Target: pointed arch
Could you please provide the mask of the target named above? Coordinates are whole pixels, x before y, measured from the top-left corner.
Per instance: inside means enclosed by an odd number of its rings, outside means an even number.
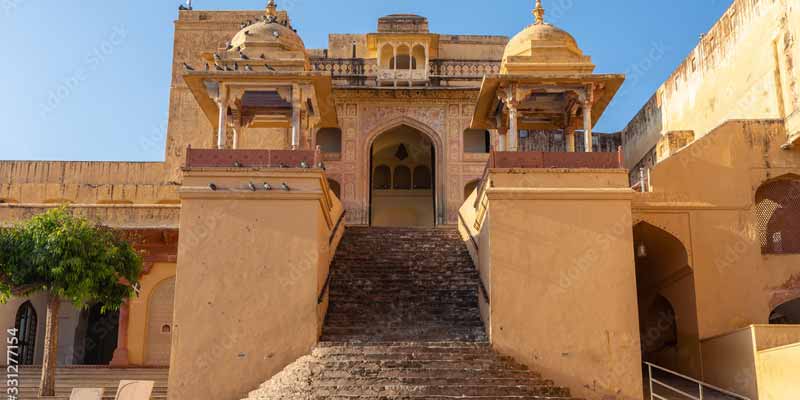
[[[428,125],[416,119],[406,116],[401,116],[383,122],[370,129],[365,136],[360,149],[360,154],[369,160],[371,156],[371,149],[377,137],[386,132],[402,126],[413,128],[428,138],[434,146],[435,168],[432,172],[434,186],[437,224],[441,224],[447,220],[445,200],[447,196],[444,177],[445,163],[444,145],[442,137],[439,133]],[[361,198],[366,200],[370,198],[370,188],[369,179],[362,179],[358,190]],[[370,162],[361,162],[360,172],[362,177],[370,177]],[[368,223],[368,213],[364,213],[364,219],[362,223]]]
[[[25,301],[17,310],[15,326],[19,349],[19,356],[18,360],[20,365],[32,365],[34,362],[34,357],[36,349],[36,345],[38,322],[38,317],[35,309],[30,301]]]

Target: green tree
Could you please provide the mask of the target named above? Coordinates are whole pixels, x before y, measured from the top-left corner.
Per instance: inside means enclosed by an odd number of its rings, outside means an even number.
[[[58,313],[62,302],[69,302],[80,308],[96,303],[103,304],[103,312],[119,309],[123,302],[132,296],[142,270],[142,261],[131,245],[107,228],[98,226],[85,219],[76,217],[64,206],[33,217],[10,228],[0,230],[0,301],[5,302],[12,296],[29,296],[36,293],[45,293],[48,299],[47,307],[44,360],[39,396],[55,396],[55,373],[58,342]]]

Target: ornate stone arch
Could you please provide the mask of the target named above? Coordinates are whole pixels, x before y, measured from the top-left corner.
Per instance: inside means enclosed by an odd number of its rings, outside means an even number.
[[[408,126],[418,131],[428,138],[434,146],[435,160],[435,183],[435,190],[436,218],[437,224],[442,224],[446,219],[446,206],[445,202],[446,196],[446,183],[444,175],[446,171],[445,158],[445,148],[441,134],[426,124],[408,116],[400,116],[381,123],[370,130],[365,137],[359,149],[361,155],[366,156],[359,168],[362,179],[358,189],[359,197],[363,199],[365,206],[369,208],[369,194],[370,190],[369,183],[369,160],[371,156],[371,148],[375,141],[381,134],[401,126]]]

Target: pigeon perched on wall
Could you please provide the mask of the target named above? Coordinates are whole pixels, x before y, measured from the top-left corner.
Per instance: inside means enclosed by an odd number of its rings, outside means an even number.
[[[272,186],[268,183],[265,182],[263,185],[264,189],[268,191],[271,191],[272,190]]]
[[[243,52],[239,51],[239,55],[241,59],[245,60],[249,60],[249,57],[245,54]]]
[[[249,189],[253,192],[256,192],[256,186],[251,182],[250,181],[248,185]]]
[[[190,71],[195,71],[195,69],[193,67],[186,63],[183,63],[183,66],[185,70]]]
[[[217,191],[217,189],[218,189],[216,185],[212,182],[213,183],[209,183],[208,187],[213,191]]]
[[[245,65],[244,68],[246,71],[251,72],[253,71],[253,68],[249,65]]]
[[[281,184],[281,187],[283,191],[287,191],[287,192],[291,190],[289,186],[285,182]]]
[[[269,71],[276,71],[273,67],[268,64],[264,64],[265,68]]]

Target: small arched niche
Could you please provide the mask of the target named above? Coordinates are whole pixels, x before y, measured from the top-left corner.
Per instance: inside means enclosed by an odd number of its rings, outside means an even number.
[[[432,188],[432,183],[431,170],[426,166],[418,166],[414,168],[413,175],[413,188],[419,190],[428,190]]]
[[[379,190],[387,190],[391,188],[391,171],[389,167],[385,165],[380,165],[375,168],[373,175],[373,188]]]
[[[395,167],[393,178],[393,188],[397,190],[407,190],[411,189],[412,184],[412,180],[411,171],[409,167],[402,165]]]

